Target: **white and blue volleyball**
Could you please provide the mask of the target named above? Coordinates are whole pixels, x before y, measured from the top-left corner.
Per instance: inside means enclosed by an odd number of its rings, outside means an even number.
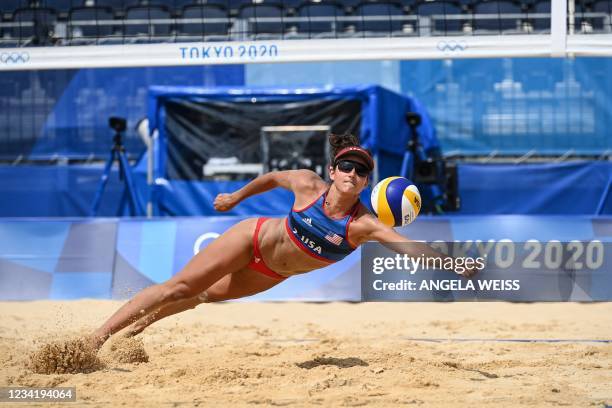
[[[421,206],[421,197],[418,188],[409,180],[403,177],[389,177],[379,182],[372,191],[371,196],[371,201],[372,207],[379,220],[385,224],[392,227],[397,227],[409,224],[415,220],[419,213]]]

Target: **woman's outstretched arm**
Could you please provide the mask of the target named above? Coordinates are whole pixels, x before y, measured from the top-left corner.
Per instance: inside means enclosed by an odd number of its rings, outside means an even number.
[[[433,259],[441,259],[444,264],[449,260],[453,260],[453,257],[444,254],[435,250],[423,242],[412,240],[401,235],[392,228],[382,223],[371,214],[366,215],[361,223],[363,232],[359,241],[361,243],[369,241],[377,241],[386,247],[398,253],[418,258],[422,256]],[[461,275],[468,278],[480,271],[476,268],[462,268]],[[448,264],[454,265],[453,261]]]
[[[315,173],[309,170],[288,170],[286,171],[274,171],[257,177],[240,189],[231,193],[223,193],[216,196],[214,203],[214,208],[218,211],[228,211],[245,199],[254,195],[268,191],[277,187],[281,187],[289,190],[295,193],[304,189],[320,189],[322,184],[324,184],[323,180]]]

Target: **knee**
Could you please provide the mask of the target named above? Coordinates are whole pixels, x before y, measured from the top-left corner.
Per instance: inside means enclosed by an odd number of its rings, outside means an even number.
[[[197,292],[184,282],[175,282],[164,285],[163,294],[162,296],[164,301],[168,301],[170,302],[182,300],[190,298],[198,294]]]

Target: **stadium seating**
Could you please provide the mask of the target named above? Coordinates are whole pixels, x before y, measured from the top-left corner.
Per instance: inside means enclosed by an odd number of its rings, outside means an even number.
[[[457,2],[440,0],[442,1],[420,1],[415,7],[416,13],[421,17],[430,17],[430,23],[422,23],[423,19],[419,19],[419,24],[418,31],[422,34],[427,34],[428,30],[434,34],[457,34],[462,32],[463,28],[464,20],[460,19],[449,19],[446,17],[461,15],[462,11],[461,5]]]
[[[124,33],[127,39],[137,42],[151,40],[166,40],[170,37],[172,29],[171,15],[167,7],[150,5],[152,6],[138,6],[130,7],[126,9]],[[130,23],[131,20],[135,23]]]
[[[608,32],[612,31],[612,0],[599,0],[591,3],[591,12],[607,16],[603,17],[593,18],[591,23],[594,30]]]
[[[304,4],[297,9],[296,16],[306,20],[298,21],[297,26],[298,34],[303,34],[315,36],[334,36],[344,31],[345,23],[336,19],[345,15],[344,10],[338,3],[330,3],[310,2]],[[318,18],[325,18],[325,20],[315,20]]]
[[[493,31],[497,33],[511,31],[516,31],[520,29],[521,25],[521,19],[515,16],[522,13],[521,5],[513,1],[505,0],[482,1],[475,4],[473,9],[474,13],[474,30],[480,30]]]
[[[349,11],[351,11],[360,3],[364,1],[365,0],[342,0],[338,2]]]
[[[285,30],[285,25],[283,21],[283,9],[280,4],[265,3],[263,4],[252,4],[244,5],[239,9],[238,18],[246,20],[248,25],[248,30],[247,32],[255,38],[261,38],[269,36],[282,35]],[[262,18],[269,18],[274,20],[272,21],[262,21]]]
[[[67,14],[71,8],[75,8],[85,6],[85,0],[44,0],[41,4],[46,7],[54,10],[58,14],[62,13]]]
[[[206,4],[213,4],[222,6],[229,10],[231,10],[233,14],[236,14],[242,7],[255,4],[262,5],[267,4],[278,5],[284,8],[295,8],[301,4],[302,0],[199,0],[201,1],[196,0],[195,3],[200,2]]]
[[[29,0],[2,0],[0,3],[0,14],[12,14],[16,10],[20,8],[27,8],[29,5]]]
[[[591,10],[594,12],[603,12],[608,14],[612,14],[612,1],[610,0],[596,0],[598,1],[594,1],[591,5]]]
[[[574,32],[578,32],[582,31],[589,32],[593,30],[594,19],[588,17],[588,10],[582,3],[576,2],[575,5],[574,30]],[[585,13],[587,14],[585,17]]]
[[[183,7],[187,5],[199,4],[208,3],[204,1],[192,0],[140,0],[138,5],[151,6],[160,6],[167,7],[171,12],[176,11],[180,11]]]
[[[136,6],[141,2],[138,0],[95,0],[95,6],[109,7],[116,11],[121,10],[128,7]]]
[[[361,3],[356,6],[354,15],[355,14],[363,18],[356,25],[357,32],[367,32],[388,35],[393,32],[401,32],[404,22],[400,19],[392,19],[392,17],[404,17],[401,3],[383,1],[381,2],[373,2]]]
[[[19,25],[8,28],[7,32],[9,36],[15,39],[19,39],[20,45],[48,45],[53,38],[53,31],[57,16],[54,10],[46,8],[23,8],[14,11],[12,21],[14,23],[19,23]]]
[[[202,38],[211,39],[215,36],[226,37],[229,33],[230,23],[228,11],[224,7],[211,4],[204,4],[200,5],[190,5],[185,7],[177,24],[177,32],[179,40],[202,39]],[[187,20],[202,19],[202,21],[188,22],[181,22],[181,19]],[[215,19],[215,21],[209,22],[205,19]]]
[[[106,39],[112,38],[114,31],[114,25],[107,24],[113,20],[113,13],[111,9],[106,7],[78,7],[71,9],[68,20],[68,41],[73,44],[79,43],[98,42],[99,38],[102,42]]]
[[[232,0],[191,0],[188,5],[199,5],[197,4],[215,5],[220,6],[228,10],[232,9],[237,10],[241,5],[246,3],[250,3],[250,1]]]
[[[287,10],[294,10],[298,8],[300,6],[304,4],[308,3],[309,0],[267,0],[268,3],[273,2],[280,3],[283,8]],[[331,1],[319,1],[319,4],[334,3],[336,2],[333,0]],[[262,2],[264,3],[267,1],[265,0]]]
[[[353,36],[444,35],[460,35],[473,31],[477,34],[514,33],[532,31],[542,33],[550,32],[551,0],[338,0],[0,0],[0,45],[72,44],[96,37],[103,43],[125,36],[128,41],[159,41],[197,39],[292,38]],[[575,0],[575,32],[612,32],[612,0]],[[95,24],[95,19],[116,20],[117,25]],[[203,24],[193,19],[221,19]],[[40,21],[44,25],[37,29],[32,22]],[[150,19],[167,20],[150,23]],[[129,22],[141,19],[141,23]]]
[[[535,31],[539,31],[550,32],[550,24],[551,2],[550,0],[540,0],[533,3],[530,9],[530,14],[538,14],[542,16],[529,16],[529,20],[532,26]]]

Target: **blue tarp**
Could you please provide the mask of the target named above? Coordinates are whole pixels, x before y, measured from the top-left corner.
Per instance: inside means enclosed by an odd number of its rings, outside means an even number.
[[[612,162],[573,162],[565,163],[511,165],[485,165],[465,164],[459,165],[459,181],[462,204],[461,214],[598,214],[612,214],[612,192],[609,187],[612,180]]]
[[[457,214],[595,214],[612,214],[612,191],[609,186],[612,174],[612,162],[576,162],[557,164],[504,165],[484,165],[462,164],[458,165],[459,177],[459,194],[461,198],[461,209]],[[175,215],[212,215],[217,214],[211,205],[217,193],[234,191],[244,186],[247,182],[205,183],[172,182],[160,187],[165,213]],[[247,199],[228,213],[234,215],[247,215],[252,214],[275,215],[287,213],[293,195],[281,188]],[[369,190],[362,193],[362,201],[369,202]]]
[[[483,165],[463,164],[458,166],[459,176],[459,190],[462,206],[458,214],[595,214],[597,209],[601,206],[601,214],[612,214],[612,191],[609,186],[612,169],[612,162],[576,162],[574,163],[515,165]],[[87,215],[102,173],[101,166],[0,166],[0,217],[67,217]],[[162,215],[217,215],[212,206],[212,202],[217,193],[234,191],[244,185],[247,181],[223,182],[203,182],[197,183],[174,181],[159,186],[162,206]],[[249,198],[228,213],[228,215],[283,215],[290,209],[292,194],[282,189],[276,189],[261,195]],[[100,215],[111,216],[126,214],[126,209],[119,206],[122,195],[123,187],[114,171],[103,199]],[[135,181],[142,204],[146,197],[146,178],[144,172],[135,172]],[[368,191],[362,195],[363,202],[368,202]]]
[[[77,165],[43,166],[22,165],[18,166],[0,166],[0,217],[63,217],[88,216],[103,170],[101,165],[94,166]],[[108,181],[98,214],[108,216],[114,216],[124,214],[121,203],[124,189],[124,185],[119,179],[116,164]]]
[[[159,141],[156,156],[156,170],[155,179],[168,178],[167,164],[170,135],[166,126],[166,103],[171,100],[201,101],[220,101],[232,103],[255,103],[344,100],[361,100],[361,116],[359,134],[362,145],[372,150],[378,161],[379,179],[398,174],[410,135],[410,130],[405,117],[406,112],[417,112],[422,116],[422,122],[418,129],[420,143],[426,153],[440,148],[428,114],[418,101],[374,85],[352,86],[354,87],[292,88],[218,87],[214,88],[182,87],[150,87],[148,118],[151,132],[159,130]],[[154,195],[158,198],[157,206],[160,210],[159,214],[208,214],[211,206],[204,203],[220,189],[218,185],[196,181],[166,180],[159,194]],[[278,210],[275,206],[269,207],[270,197],[260,196],[261,206],[265,213]],[[287,200],[282,196],[273,202],[282,202]]]

